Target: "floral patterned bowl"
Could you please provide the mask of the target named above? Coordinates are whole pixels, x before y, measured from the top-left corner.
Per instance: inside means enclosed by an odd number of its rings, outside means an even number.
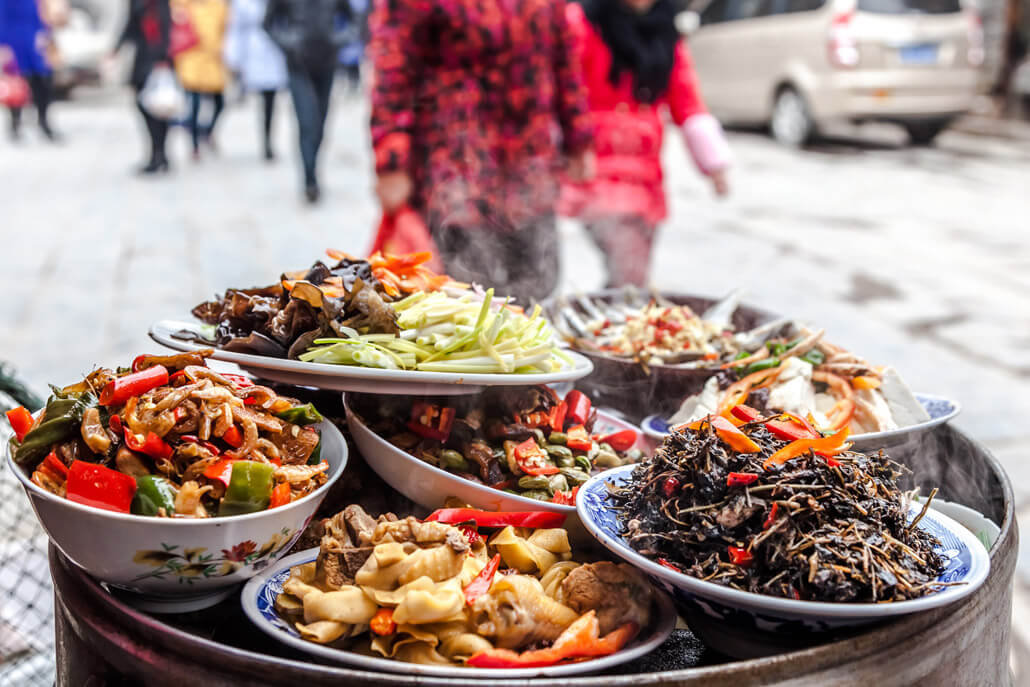
[[[322,437],[322,456],[330,464],[327,483],[311,494],[288,505],[256,513],[206,519],[168,519],[116,513],[75,503],[53,494],[33,484],[8,453],[7,465],[22,483],[37,516],[53,543],[73,562],[110,587],[131,592],[127,600],[146,610],[183,612],[213,605],[233,592],[237,586],[280,558],[300,536],[332,484],[340,477],[348,461],[348,448],[339,430],[328,420],[317,425]]]

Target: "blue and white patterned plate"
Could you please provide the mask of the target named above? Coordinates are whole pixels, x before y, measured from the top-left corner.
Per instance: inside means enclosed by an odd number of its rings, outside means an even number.
[[[888,448],[898,445],[919,434],[951,420],[960,413],[961,407],[958,402],[948,398],[924,393],[913,394],[930,416],[929,420],[918,424],[887,431],[854,435],[848,438],[854,443],[855,450]],[[670,423],[667,418],[656,414],[645,417],[640,426],[642,432],[648,437],[660,442],[670,433]]]
[[[417,664],[374,656],[368,656],[303,640],[297,630],[279,617],[275,610],[275,602],[290,574],[290,568],[317,560],[318,548],[313,548],[286,557],[250,580],[243,589],[241,599],[243,610],[250,621],[277,641],[327,660],[375,672],[403,673],[430,676],[505,679],[540,677],[555,677],[594,673],[628,662],[649,653],[664,643],[674,628],[677,620],[677,613],[670,597],[659,591],[655,596],[650,624],[624,649],[612,655],[581,662],[547,667],[512,669],[493,669]]]
[[[989,555],[973,534],[950,518],[930,509],[917,526],[937,537],[943,544],[937,551],[949,561],[937,581],[954,584],[939,591],[917,599],[883,604],[818,602],[787,599],[741,591],[693,577],[662,566],[638,553],[623,540],[619,523],[609,501],[608,484],[625,484],[635,467],[631,465],[613,469],[597,475],[580,487],[576,508],[585,527],[608,550],[647,573],[658,586],[670,592],[678,604],[704,613],[727,623],[764,631],[821,632],[844,626],[865,624],[895,616],[933,609],[955,602],[973,593],[986,579],[990,566]],[[909,517],[914,518],[922,507],[915,503]]]

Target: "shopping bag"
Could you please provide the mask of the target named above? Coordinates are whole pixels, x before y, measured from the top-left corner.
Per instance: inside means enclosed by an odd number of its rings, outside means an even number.
[[[186,97],[178,83],[172,69],[166,65],[161,64],[153,68],[147,78],[138,96],[141,107],[152,116],[158,119],[172,120],[180,117],[186,107]]]
[[[368,254],[376,252],[390,253],[395,255],[428,251],[434,254],[435,269],[439,269],[438,255],[436,247],[428,228],[419,215],[406,205],[391,214],[384,213],[374,238],[372,247]]]
[[[200,41],[197,33],[188,13],[184,11],[173,12],[172,23],[170,28],[169,41],[169,55],[173,58],[186,51],[198,45]]]
[[[8,108],[16,109],[26,106],[30,100],[30,90],[27,81],[19,75],[5,74],[0,72],[0,104]]]

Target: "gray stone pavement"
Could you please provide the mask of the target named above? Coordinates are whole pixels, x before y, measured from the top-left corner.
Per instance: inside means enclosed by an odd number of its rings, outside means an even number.
[[[1030,526],[1030,425],[1030,245],[1026,231],[1029,138],[954,131],[943,134],[934,149],[912,149],[890,128],[848,130],[806,152],[784,150],[760,133],[731,132],[735,161],[732,198],[717,202],[689,163],[675,133],[666,148],[672,213],[661,234],[653,270],[657,287],[718,295],[743,285],[750,301],[824,325],[832,339],[875,361],[894,364],[915,389],[959,398],[965,409],[956,423],[995,450],[1014,481],[1025,525]],[[141,159],[142,133],[127,95],[96,92],[55,108],[54,119],[68,141],[59,147],[45,145],[31,132],[20,146],[0,140],[0,273],[5,293],[0,302],[0,358],[13,361],[33,384],[71,381],[95,363],[115,364],[154,347],[145,334],[153,319],[186,314],[193,304],[227,286],[269,283],[283,269],[307,266],[329,246],[360,253],[367,248],[377,215],[372,193],[363,101],[336,97],[323,158],[325,203],[313,209],[300,204],[289,99],[281,97],[276,136],[281,159],[271,166],[258,161],[257,102],[229,108],[219,126],[219,154],[194,163],[187,159],[185,133],[172,133],[174,173],[161,179],[136,179],[129,171]],[[575,222],[561,224],[564,260],[563,288],[592,289],[603,283],[599,257]],[[1020,590],[1017,618],[1030,618],[1030,602]],[[1030,671],[1030,652],[1013,659]],[[1030,584],[1030,559],[1020,567]]]

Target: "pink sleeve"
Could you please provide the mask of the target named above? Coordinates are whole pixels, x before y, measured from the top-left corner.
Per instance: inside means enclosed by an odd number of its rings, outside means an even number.
[[[706,112],[707,110],[703,101],[690,55],[685,42],[681,40],[677,46],[667,97],[670,111],[673,120],[679,127],[692,115]]]

